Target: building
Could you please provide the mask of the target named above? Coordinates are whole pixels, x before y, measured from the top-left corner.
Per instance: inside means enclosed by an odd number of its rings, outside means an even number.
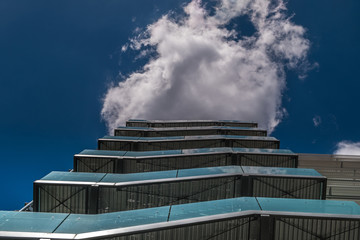
[[[166,121],[129,120],[126,127],[115,128],[114,136],[106,136],[98,140],[98,150],[87,149],[74,156],[74,168],[72,172],[53,172],[34,182],[33,213],[27,207],[18,212],[0,211],[0,239],[109,239],[113,240],[132,239],[228,239],[253,239],[264,240],[287,239],[360,239],[360,207],[355,201],[359,200],[358,182],[359,162],[351,158],[319,155],[297,154],[285,149],[280,149],[280,141],[267,135],[266,131],[257,128],[257,123],[234,121]]]

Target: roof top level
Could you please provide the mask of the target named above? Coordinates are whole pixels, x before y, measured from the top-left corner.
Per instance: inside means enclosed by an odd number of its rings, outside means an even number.
[[[249,127],[256,127],[259,125],[255,122],[247,122],[232,120],[150,120],[134,119],[130,119],[126,122],[126,126],[133,127],[161,127],[159,128],[166,127],[184,127],[207,126],[228,126]]]
[[[140,127],[119,127],[114,130],[114,136],[128,136],[151,137],[177,136],[209,135],[233,135],[256,136],[267,136],[267,131],[263,129],[248,127],[219,126],[197,126],[193,127],[166,127],[162,128]]]

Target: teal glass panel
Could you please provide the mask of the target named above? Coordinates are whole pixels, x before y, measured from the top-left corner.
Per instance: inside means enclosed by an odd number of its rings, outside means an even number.
[[[103,139],[122,140],[138,140],[139,138],[139,137],[123,136],[105,136],[100,139]]]
[[[148,120],[138,119],[129,119],[128,122],[132,121],[143,122],[148,122]]]
[[[187,140],[191,140],[204,139],[206,140],[207,139],[221,139],[226,138],[226,135],[199,135],[197,136],[185,136],[186,141]]]
[[[224,126],[197,126],[195,127],[173,127],[159,128],[155,128],[137,127],[120,127],[118,128],[123,128],[140,129],[138,130],[144,129],[148,129],[154,131],[162,131],[177,130],[181,131],[188,130],[207,130],[211,129],[236,130],[262,130],[262,129],[247,127],[242,127]]]
[[[227,174],[242,174],[243,172],[240,166],[224,166],[222,167],[215,167],[203,168],[199,168],[189,169],[179,170],[178,175],[178,177],[186,177],[195,176],[208,175]]]
[[[155,156],[170,155],[191,154],[214,153],[262,153],[285,154],[295,154],[291,150],[285,149],[271,149],[249,148],[235,148],[222,147],[218,148],[207,148],[191,149],[175,150],[153,151],[136,152],[130,151],[115,151],[99,150],[95,150],[85,149],[77,155],[86,155],[107,156],[127,156],[132,157]]]
[[[219,129],[234,130],[262,130],[262,129],[247,127],[243,127],[227,126],[216,126],[213,128]]]
[[[161,207],[128,211],[119,212],[93,215],[71,214],[64,222],[54,233],[82,233],[105,230],[134,226],[148,224],[163,222],[166,222],[169,214],[170,207],[166,206],[167,207]]]
[[[157,141],[172,140],[181,140],[185,138],[184,136],[172,136],[168,137],[143,137],[139,138],[139,140],[144,141]]]
[[[169,220],[172,221],[190,218],[209,216],[219,214],[224,214],[228,213],[239,212],[249,210],[260,210],[259,206],[255,198],[247,197],[243,197],[241,198],[237,198],[212,201],[195,203],[179,205],[173,205],[171,211]]]
[[[108,174],[103,178],[101,182],[111,182],[115,183],[120,182],[143,181],[145,180],[160,179],[172,178],[176,178],[177,172],[177,170],[173,170],[171,171],[148,172],[139,173],[123,174]]]
[[[285,199],[263,198],[257,198],[262,210],[267,211],[297,212],[311,213],[332,214],[355,215],[360,215],[360,206],[354,202],[348,201],[323,200],[314,200],[292,199]]]
[[[233,148],[234,153],[235,152],[250,153],[266,153],[283,154],[294,154],[291,150],[285,149],[269,149],[251,148]]]
[[[232,152],[232,148],[225,147],[221,147],[219,148],[209,148],[191,149],[186,149],[182,150],[183,154],[193,154],[210,153],[218,153],[216,152],[223,153],[230,153]]]
[[[61,181],[70,181],[89,182],[98,182],[107,174],[105,173],[95,173],[75,172],[65,172],[53,171],[41,179],[42,180]]]
[[[138,152],[128,151],[125,155],[125,156],[134,157],[153,156],[170,155],[177,155],[182,154],[182,151],[180,150],[166,150],[164,151],[152,151]]]
[[[276,138],[272,137],[251,136],[250,136],[232,135],[202,135],[198,136],[185,136],[185,140],[186,139],[190,140],[195,139],[193,140],[198,139],[243,139],[260,140],[277,140]]]
[[[255,136],[249,136],[233,135],[225,135],[224,137],[228,139],[244,139],[261,140],[269,140],[274,141],[272,140],[277,140],[277,139],[273,137],[269,137]]]
[[[86,149],[79,153],[79,155],[91,155],[108,156],[123,156],[128,152],[124,151],[116,151],[100,150],[94,150]]]
[[[63,213],[52,213],[30,212],[13,212],[16,214],[10,213],[12,214],[6,214],[6,212],[4,217],[0,218],[0,231],[6,231],[27,232],[41,232],[50,233],[54,231],[64,220],[68,215]],[[4,215],[2,211],[0,214]]]
[[[120,126],[115,129],[123,129],[127,130],[125,129],[138,130],[154,130],[153,128],[141,127],[132,127],[124,126]]]
[[[135,140],[144,141],[152,141],[173,140],[183,139],[187,140],[206,139],[241,139],[262,140],[277,140],[276,138],[272,137],[251,136],[228,135],[227,135],[201,135],[197,136],[182,136],[162,137],[139,137],[119,136],[105,136],[101,138],[104,139],[125,140],[133,141]]]
[[[2,221],[2,220],[13,216],[19,212],[11,211],[0,211],[0,221]]]
[[[215,122],[223,122],[238,123],[254,123],[252,122],[248,122],[233,120],[218,120]]]
[[[247,166],[241,166],[245,174],[257,174],[276,175],[291,175],[310,176],[323,176],[315,170],[314,169],[296,168],[285,168],[267,167]]]

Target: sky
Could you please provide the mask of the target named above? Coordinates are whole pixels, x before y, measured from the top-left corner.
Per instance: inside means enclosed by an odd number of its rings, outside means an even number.
[[[89,1],[1,0],[0,5],[0,96],[1,100],[0,137],[1,160],[0,177],[2,196],[0,203],[0,210],[20,209],[26,201],[32,201],[32,183],[52,171],[66,171],[72,168],[73,155],[85,149],[95,149],[97,140],[130,117],[174,119],[225,119],[256,120],[282,142],[280,146],[299,153],[346,154],[359,154],[360,145],[359,112],[357,108],[360,87],[359,74],[360,2],[356,0],[337,1],[333,0],[273,1],[263,0],[249,1],[211,0],[202,2],[149,0],[121,1]]]

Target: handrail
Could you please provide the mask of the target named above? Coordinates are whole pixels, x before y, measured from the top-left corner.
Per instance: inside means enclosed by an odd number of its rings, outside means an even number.
[[[32,213],[33,200],[31,201],[24,206],[24,207],[19,210],[19,212],[27,211],[31,211]]]

